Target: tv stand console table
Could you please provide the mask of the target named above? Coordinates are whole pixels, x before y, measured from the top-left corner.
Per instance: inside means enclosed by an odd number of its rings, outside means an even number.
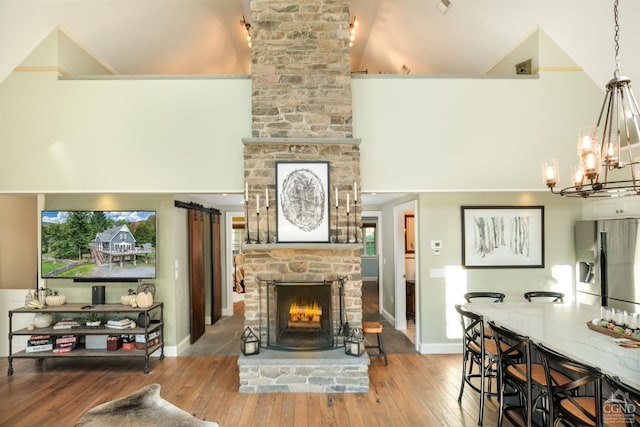
[[[9,311],[9,341],[8,376],[13,375],[13,359],[22,358],[28,358],[42,360],[46,358],[82,358],[105,357],[113,358],[126,357],[138,357],[144,359],[144,375],[149,373],[149,356],[159,350],[160,354],[159,359],[164,359],[163,308],[163,302],[157,302],[146,308],[132,307],[121,304],[109,304],[93,305],[86,303],[69,303],[57,306],[46,306],[42,309],[32,308],[18,308]],[[105,348],[87,348],[80,341],[72,351],[65,353],[57,353],[52,350],[33,352],[23,350],[13,353],[12,348],[12,341],[15,336],[31,336],[34,335],[48,335],[53,339],[55,349],[55,338],[66,335],[75,335],[79,342],[81,337],[104,335],[120,337],[134,335],[144,335],[143,348],[109,350]],[[54,319],[52,325],[46,328],[37,328],[30,330],[26,328],[19,329],[14,331],[12,324],[13,316],[20,314],[37,314],[46,313],[52,315]],[[93,312],[103,317],[102,327],[87,327],[80,321],[81,326],[64,329],[54,329],[55,322],[63,317],[83,317]],[[144,314],[143,318],[150,319],[143,325],[137,325],[133,328],[119,329],[104,326],[109,317],[119,316],[128,317],[137,323],[140,314]],[[150,339],[150,336],[158,335],[158,339]]]

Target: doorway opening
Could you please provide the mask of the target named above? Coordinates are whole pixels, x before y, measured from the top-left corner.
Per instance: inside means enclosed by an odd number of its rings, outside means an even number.
[[[419,323],[419,285],[416,280],[418,276],[416,259],[418,259],[417,232],[417,200],[398,205],[394,209],[395,230],[394,234],[395,248],[395,311],[396,315],[395,324],[396,329],[404,332],[407,336],[418,348],[419,344],[417,340]]]
[[[227,212],[226,224],[227,248],[227,276],[226,284],[227,294],[226,315],[244,315],[244,254],[242,250],[243,243],[246,238],[245,212]]]

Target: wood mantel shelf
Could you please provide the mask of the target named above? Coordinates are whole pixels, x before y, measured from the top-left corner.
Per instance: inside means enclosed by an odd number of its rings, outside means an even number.
[[[243,245],[244,249],[257,250],[272,250],[289,249],[312,250],[340,250],[347,249],[345,250],[359,249],[363,247],[363,243],[357,243],[285,243],[245,244]]]
[[[247,137],[242,139],[243,144],[290,144],[294,145],[309,144],[307,145],[316,144],[345,144],[360,145],[361,141],[361,138],[310,138],[288,137],[277,137],[265,138]]]

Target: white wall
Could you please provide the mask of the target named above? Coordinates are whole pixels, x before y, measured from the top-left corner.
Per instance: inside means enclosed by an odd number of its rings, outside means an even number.
[[[577,163],[575,146],[578,130],[586,124],[594,123],[602,101],[602,92],[582,72],[550,72],[541,74],[540,79],[455,79],[420,77],[402,79],[385,76],[353,77],[353,97],[354,135],[361,139],[361,163],[363,191],[451,191],[544,190],[541,179],[541,166],[544,159],[557,157],[563,168],[561,178],[567,183],[571,166]]]
[[[0,138],[3,142],[3,154],[0,158],[0,192],[10,193],[101,192],[159,192],[172,193],[241,192],[243,179],[243,148],[241,138],[251,136],[250,99],[250,82],[247,78],[225,79],[137,80],[59,80],[55,72],[14,72],[0,87]]]

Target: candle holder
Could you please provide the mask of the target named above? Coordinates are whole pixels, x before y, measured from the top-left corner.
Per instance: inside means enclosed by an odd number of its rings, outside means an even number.
[[[335,208],[336,212],[335,217],[335,224],[334,239],[334,243],[338,243],[338,218],[339,220],[338,213],[338,207],[336,204]]]
[[[355,243],[358,243],[358,236],[357,217],[357,200],[354,200],[354,233]]]
[[[271,242],[270,237],[270,233],[269,214],[269,206],[266,206],[266,213],[267,227],[267,231],[266,242],[264,243],[269,243]]]
[[[260,229],[259,224],[260,226],[259,214],[260,216],[259,212],[256,212],[257,220],[257,235],[255,243],[257,244],[261,244],[260,235]]]
[[[246,239],[245,243],[247,244],[251,244],[249,228],[249,219],[248,204],[248,200],[245,200],[245,208],[246,228]]]

